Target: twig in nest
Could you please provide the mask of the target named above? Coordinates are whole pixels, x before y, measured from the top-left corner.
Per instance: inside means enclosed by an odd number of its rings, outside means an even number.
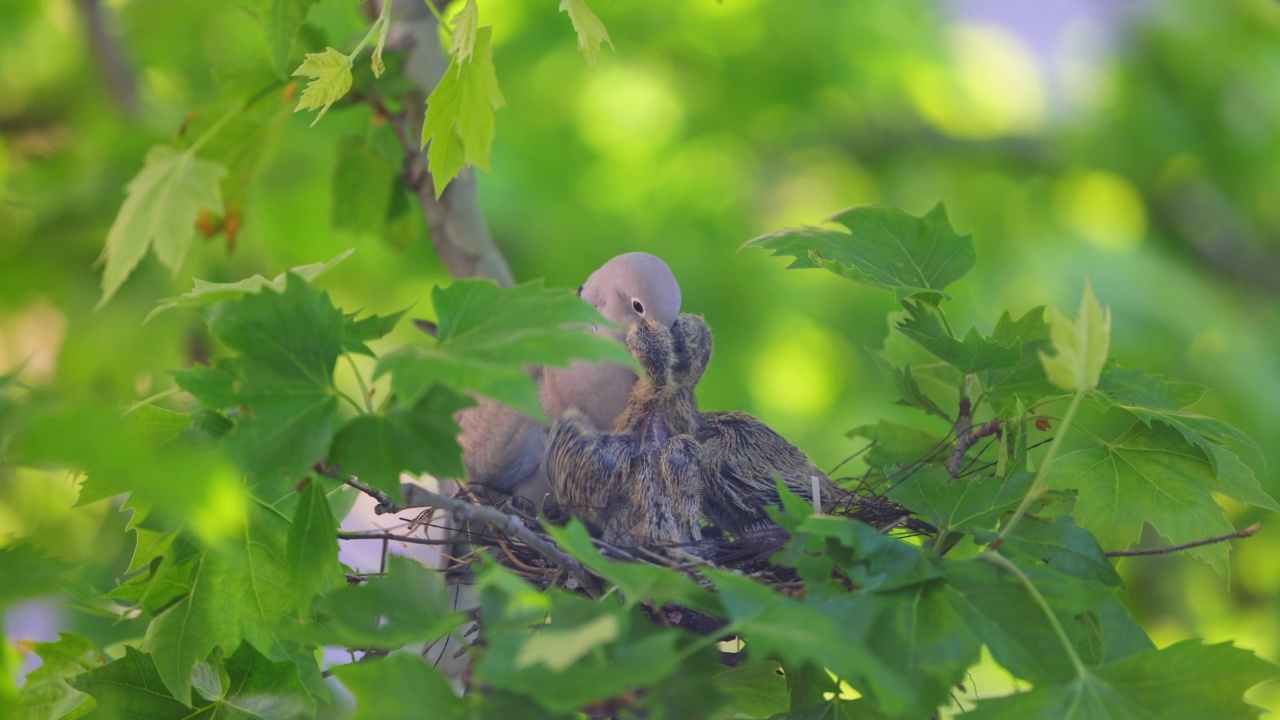
[[[1249,527],[1226,534],[1168,547],[1118,551],[1111,551],[1104,553],[1108,557],[1126,557],[1160,555],[1168,554],[1198,547],[1252,536],[1260,529],[1260,522]]]
[[[354,488],[378,501],[378,504],[374,510],[377,515],[397,513],[402,509],[384,492],[351,478],[344,478],[343,482],[349,486]]]
[[[981,439],[999,432],[1002,422],[998,419],[991,420],[975,430],[972,425],[972,415],[971,400],[967,397],[961,397],[959,405],[959,414],[955,423],[956,445],[951,455],[945,464],[951,478],[956,478],[960,473],[964,465],[964,458],[969,449]]]

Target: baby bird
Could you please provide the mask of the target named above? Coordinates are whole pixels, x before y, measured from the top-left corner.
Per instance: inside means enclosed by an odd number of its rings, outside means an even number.
[[[628,331],[625,343],[647,373],[636,384],[611,433],[600,433],[586,416],[575,409],[568,410],[552,427],[542,467],[560,503],[571,508],[588,525],[601,531],[604,541],[621,545],[692,542],[701,538],[701,473],[697,443],[691,435],[695,423],[689,414],[670,416],[666,410],[681,406],[673,398],[682,389],[673,379],[684,371],[674,349],[679,319],[671,331],[659,322],[648,320],[636,324]]]
[[[815,477],[822,506],[829,509],[839,501],[846,501],[850,494],[838,486],[813,464],[805,454],[760,420],[742,411],[699,413],[694,390],[709,362],[712,346],[712,334],[702,318],[682,314],[672,332],[676,357],[672,375],[678,389],[671,393],[663,414],[679,432],[692,432],[700,445],[700,465],[703,475],[702,509],[707,518],[727,533],[736,535],[773,525],[763,507],[780,502],[774,477],[780,477],[792,491],[812,502]]]

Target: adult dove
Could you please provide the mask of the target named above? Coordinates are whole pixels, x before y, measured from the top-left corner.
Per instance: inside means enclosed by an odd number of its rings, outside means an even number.
[[[547,440],[547,427],[513,409],[483,397],[476,406],[458,413],[463,459],[469,481],[509,494],[521,495],[539,506],[550,488],[540,467]],[[628,325],[650,319],[670,328],[680,314],[681,292],[673,273],[664,261],[649,253],[633,252],[614,257],[589,276],[577,293],[620,328],[597,326],[595,330],[624,341]],[[553,422],[574,407],[600,431],[609,431],[626,405],[637,376],[630,367],[614,363],[576,362],[566,368],[546,367],[539,372],[540,401],[549,421]]]

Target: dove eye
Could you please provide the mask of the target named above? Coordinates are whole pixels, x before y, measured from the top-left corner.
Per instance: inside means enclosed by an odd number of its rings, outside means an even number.
[[[632,301],[632,307],[635,312],[643,316],[644,312],[644,307],[640,300],[633,298]]]

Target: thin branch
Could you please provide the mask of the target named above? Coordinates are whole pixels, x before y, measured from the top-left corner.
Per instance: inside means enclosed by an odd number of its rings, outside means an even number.
[[[1229,541],[1235,539],[1251,537],[1260,529],[1260,522],[1249,527],[1226,534],[1177,545],[1159,548],[1117,551],[1111,551],[1104,553],[1108,557],[1127,557],[1161,555],[1169,554],[1202,546]]]
[[[959,413],[955,424],[956,438],[956,445],[945,465],[951,478],[956,479],[963,469],[965,457],[970,448],[980,440],[999,432],[1001,427],[1001,420],[995,419],[984,424],[975,430],[972,425],[971,400],[967,397],[961,397],[959,405]]]
[[[341,478],[344,483],[377,500],[378,504],[375,508],[375,514],[381,515],[399,512],[403,509],[384,492],[363,483],[353,478]],[[317,466],[316,471],[331,477],[339,477],[333,469]]]
[[[340,540],[381,540],[413,544],[439,546],[457,544],[457,540],[452,538],[447,539],[427,538],[422,538],[391,533],[377,532],[338,532],[336,537]]]

